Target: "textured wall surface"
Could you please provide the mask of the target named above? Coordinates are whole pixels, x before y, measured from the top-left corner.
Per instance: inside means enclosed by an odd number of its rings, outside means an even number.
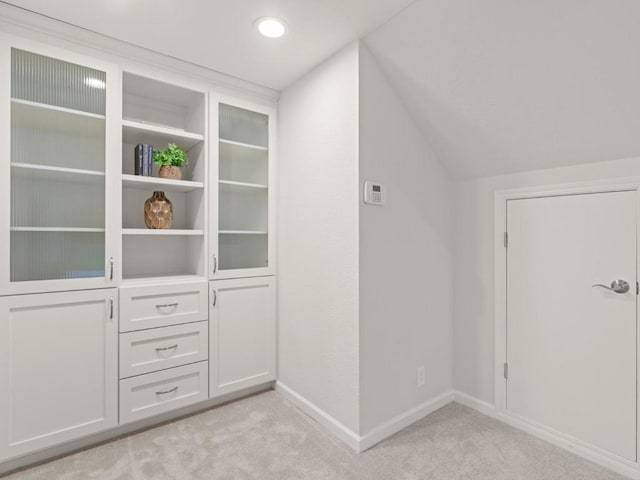
[[[326,61],[282,93],[279,116],[278,275],[278,376],[280,381],[354,432],[359,431],[358,338],[359,303],[358,212],[358,44],[353,44]]]

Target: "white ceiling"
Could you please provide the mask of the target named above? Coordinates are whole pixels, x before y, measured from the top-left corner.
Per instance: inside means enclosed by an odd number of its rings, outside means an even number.
[[[445,167],[458,179],[640,156],[640,0],[376,0],[8,0],[12,4],[280,91],[344,45],[362,36]],[[275,40],[261,38],[253,29],[253,20],[261,16],[279,16],[289,22],[288,36]]]
[[[640,0],[419,0],[381,28],[366,37],[366,42],[442,162],[456,179],[640,156]]]
[[[283,89],[346,44],[366,34],[412,2],[414,0],[54,0],[9,0],[8,3],[112,37],[213,69],[220,72],[278,90]],[[284,38],[268,39],[260,36],[254,29],[253,20],[263,16],[275,16],[288,22],[289,32]]]

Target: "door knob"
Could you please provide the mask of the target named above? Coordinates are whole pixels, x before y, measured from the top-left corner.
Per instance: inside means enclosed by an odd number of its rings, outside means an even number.
[[[602,284],[595,284],[591,287],[601,287],[619,294],[627,293],[630,289],[629,283],[624,280],[615,280],[611,282],[611,286],[607,286]]]

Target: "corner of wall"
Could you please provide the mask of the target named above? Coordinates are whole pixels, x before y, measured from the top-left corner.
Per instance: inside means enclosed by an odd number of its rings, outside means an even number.
[[[287,387],[352,432],[359,432],[358,347],[359,296],[358,219],[358,46],[357,41],[332,56],[282,92],[279,105],[278,250],[278,377]]]
[[[398,424],[398,418],[413,418],[414,411],[426,412],[452,389],[452,302],[453,273],[451,245],[450,184],[448,175],[433,153],[423,134],[408,113],[366,44],[360,43],[359,114],[359,187],[368,179],[385,185],[387,204],[382,207],[366,205],[360,200],[360,396],[360,433],[366,437]],[[426,385],[417,387],[417,368],[425,367]]]

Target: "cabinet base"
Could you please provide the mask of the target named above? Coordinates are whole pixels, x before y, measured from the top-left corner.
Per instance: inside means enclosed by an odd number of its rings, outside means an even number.
[[[76,440],[12,459],[0,463],[0,475],[13,473],[72,454],[95,447],[113,440],[138,433],[148,429],[157,427],[163,424],[179,420],[185,417],[200,413],[206,410],[226,404],[253,395],[274,389],[274,382],[270,382],[252,387],[236,392],[224,395],[195,404],[114,428]]]

